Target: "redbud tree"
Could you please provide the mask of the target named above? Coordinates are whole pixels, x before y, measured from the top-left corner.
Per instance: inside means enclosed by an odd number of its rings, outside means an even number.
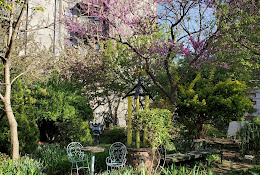
[[[66,17],[65,24],[70,34],[75,38],[80,39],[90,46],[94,47],[97,43],[108,40],[112,40],[119,43],[127,46],[128,50],[134,53],[132,59],[136,59],[137,66],[145,67],[146,72],[153,82],[166,96],[173,107],[172,110],[175,111],[178,95],[178,85],[180,85],[191,70],[198,67],[205,62],[217,62],[214,56],[214,50],[211,46],[218,36],[219,32],[218,21],[216,20],[217,8],[218,3],[213,0],[82,0],[77,7],[77,13]],[[188,63],[186,70],[181,74],[177,74],[176,67],[183,59]],[[160,83],[157,75],[163,72],[166,76],[168,81],[167,85]],[[223,62],[220,66],[228,67]],[[163,32],[164,35],[158,34]],[[88,20],[81,20],[83,18]]]

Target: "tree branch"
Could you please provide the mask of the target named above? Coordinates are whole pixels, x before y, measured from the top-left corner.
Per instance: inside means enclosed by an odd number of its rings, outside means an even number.
[[[39,27],[35,29],[23,30],[20,31],[22,32],[28,32],[37,31],[42,29],[46,29],[52,26],[54,23],[52,23],[48,25],[43,27]],[[54,29],[49,29],[52,30]]]
[[[150,70],[150,66],[149,65],[148,60],[146,60],[146,67],[147,69],[146,70],[147,74],[151,77],[152,81],[156,84],[154,85],[157,85],[168,98],[171,99],[170,94],[169,96],[169,92],[168,94],[165,88],[164,90],[164,88],[157,80],[156,82],[156,77],[154,75]]]
[[[25,6],[26,3],[27,5],[28,0],[25,0],[23,4],[22,3],[22,8],[16,23],[15,22],[14,30],[13,30],[10,42],[8,43],[8,47],[7,51],[5,55],[5,59],[10,59],[12,50],[13,49],[14,41],[16,37],[18,29],[20,23],[24,12]]]
[[[216,33],[220,30],[216,30],[213,35],[210,36],[203,48],[200,53],[196,55],[194,59],[190,62],[188,67],[184,73],[183,73],[181,77],[176,84],[177,87],[181,82],[187,75],[189,72],[193,67],[192,65],[196,62],[208,47],[209,44],[213,39],[216,35]]]
[[[256,52],[258,51],[252,50],[254,49],[247,46],[239,41],[235,41],[238,43],[242,46],[244,47],[256,55],[260,55],[260,53]]]

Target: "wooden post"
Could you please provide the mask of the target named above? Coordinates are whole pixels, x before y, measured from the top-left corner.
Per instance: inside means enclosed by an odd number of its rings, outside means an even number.
[[[136,148],[140,148],[140,131],[138,131],[140,130],[136,131]],[[136,114],[140,113],[139,112],[139,95],[136,100]]]
[[[144,129],[143,140],[143,146],[146,147],[148,146],[147,139],[147,128],[145,125]],[[145,109],[148,109],[149,107],[149,95],[146,95],[145,98]]]
[[[132,141],[132,96],[128,96],[128,113],[127,128],[127,146],[130,147],[131,147]]]

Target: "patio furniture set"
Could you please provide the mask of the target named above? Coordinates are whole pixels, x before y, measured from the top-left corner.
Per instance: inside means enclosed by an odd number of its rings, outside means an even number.
[[[71,170],[71,175],[73,170],[76,170],[77,174],[79,174],[79,170],[82,169],[87,169],[90,171],[90,175],[94,175],[94,173],[95,153],[102,152],[104,152],[105,148],[97,146],[93,146],[83,147],[80,143],[76,142],[71,142],[67,147],[68,158],[71,163],[72,163]],[[108,170],[110,166],[111,169],[122,167],[124,167],[126,163],[126,159],[127,149],[125,145],[119,142],[114,142],[110,147],[109,151],[109,155],[106,159],[107,170]],[[89,167],[89,165],[87,153],[86,155],[85,152],[90,152],[91,154],[91,163]]]
[[[79,174],[79,170],[82,169],[88,169],[90,173],[90,175],[94,175],[94,173],[95,153],[101,152],[105,152],[105,148],[97,146],[91,146],[83,147],[80,143],[76,142],[71,142],[67,147],[68,158],[71,163],[72,163],[71,170],[71,175],[73,170],[76,170],[77,174]],[[123,143],[119,142],[115,142],[110,146],[109,151],[109,155],[106,159],[107,170],[112,169],[110,170],[114,169],[124,167],[127,161],[126,157],[127,153],[127,149],[125,145]],[[166,154],[166,157],[164,157],[167,163],[178,162],[197,159],[208,155],[215,154],[220,154],[222,160],[222,152],[218,150],[214,149],[204,149],[206,148],[198,150],[185,152],[184,154],[177,153],[175,154]],[[89,152],[91,155],[91,164],[89,164],[88,159],[88,155],[84,152]]]

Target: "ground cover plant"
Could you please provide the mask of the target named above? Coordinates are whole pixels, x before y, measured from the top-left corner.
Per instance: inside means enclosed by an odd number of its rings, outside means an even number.
[[[33,159],[27,156],[21,157],[21,158],[17,160],[13,160],[9,157],[1,153],[0,154],[0,174],[3,175],[43,175],[44,164],[40,161]]]
[[[179,167],[174,164],[173,163],[170,167],[166,168],[162,168],[162,174],[167,175],[202,175],[200,174],[205,175],[215,175],[216,173],[212,170],[208,168],[204,168],[200,166],[195,165],[194,167],[190,167],[186,165],[182,166],[179,166]]]
[[[71,166],[71,162],[68,159],[66,148],[57,144],[43,144],[41,145],[40,145],[37,151],[34,155],[34,159],[41,162],[44,165],[43,172],[49,175],[61,174],[65,174],[70,171]]]

